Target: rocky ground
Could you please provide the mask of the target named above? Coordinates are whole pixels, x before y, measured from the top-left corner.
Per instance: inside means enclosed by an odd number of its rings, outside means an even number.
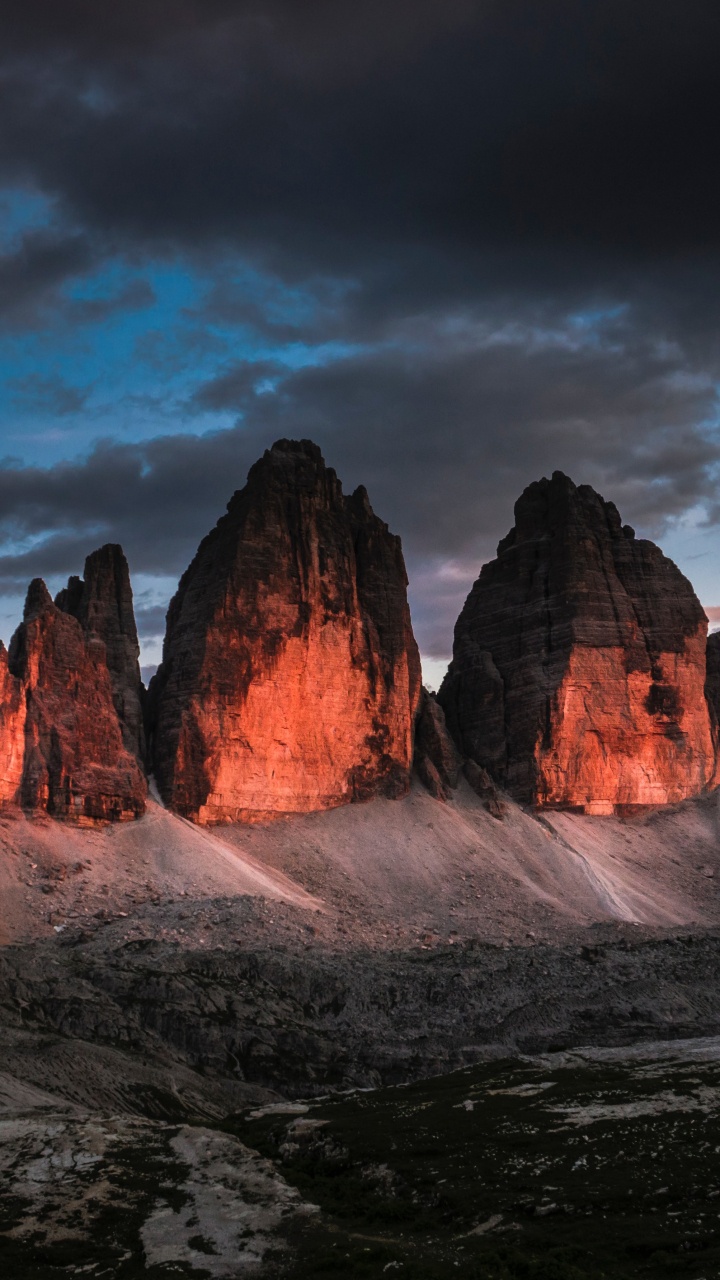
[[[130,1277],[140,1274],[231,1277],[268,1264],[283,1253],[282,1235],[292,1219],[315,1212],[267,1161],[232,1135],[199,1125],[177,1124],[129,1116],[85,1111],[51,1095],[0,1079],[0,1175],[3,1187],[0,1257],[7,1279],[38,1275],[80,1275]]]
[[[344,1230],[336,1211],[246,1120],[251,1111],[292,1123],[300,1107],[351,1089],[386,1089],[462,1071],[491,1072],[491,1062],[591,1045],[619,1046],[720,1034],[720,923],[715,884],[719,870],[714,799],[629,821],[530,814],[511,804],[501,823],[466,788],[447,806],[423,794],[262,827],[199,831],[154,805],[142,823],[87,832],[6,815],[2,825],[5,945],[0,951],[0,1083],[3,1111],[3,1213],[0,1252],[10,1277],[232,1275],[290,1273],[315,1229]],[[401,1262],[407,1275],[446,1275],[447,1270],[411,1271],[412,1256],[385,1254],[382,1266]],[[507,1267],[497,1277],[543,1274]],[[358,1221],[351,1229],[369,1238],[375,1230]]]
[[[602,926],[562,945],[503,946],[480,942],[392,951],[338,950],[316,940],[304,944],[288,930],[286,943],[273,906],[274,935],[259,943],[252,935],[271,931],[262,908],[247,909],[224,900],[207,905],[216,928],[226,927],[234,940],[218,948],[147,939],[120,941],[115,923],[91,935],[71,931],[45,942],[7,948],[0,954],[0,1066],[13,1076],[62,1093],[76,1103],[101,1103],[107,1088],[113,1106],[145,1114],[163,1101],[170,1114],[216,1114],[237,1105],[238,1096],[306,1096],[334,1089],[375,1086],[448,1071],[485,1057],[546,1050],[585,1043],[615,1044],[657,1037],[704,1036],[720,1031],[720,931],[659,936],[626,926]],[[172,907],[159,915],[169,933],[181,926]]]
[[[87,1109],[0,1075],[0,1265],[11,1280],[48,1280],[63,1277],[229,1280],[256,1275],[294,1280],[396,1274],[415,1280],[560,1280],[716,1280],[720,1275],[720,1041],[716,1038],[495,1060],[411,1084],[337,1094],[314,1100],[246,1105],[214,1121],[156,1119]]]
[[[66,929],[97,929],[103,921],[116,920],[113,942],[149,938],[212,947],[234,945],[233,925],[215,921],[214,899],[251,900],[263,909],[241,911],[246,940],[268,938],[267,927],[298,938],[308,934],[333,946],[396,950],[416,945],[449,944],[459,939],[517,943],[540,940],[556,943],[598,922],[623,922],[655,928],[720,926],[720,849],[717,798],[713,796],[623,819],[548,812],[538,816],[508,801],[502,821],[492,816],[464,780],[448,804],[437,802],[417,782],[408,796],[261,824],[199,828],[168,812],[153,798],[142,820],[87,830],[6,810],[0,816],[0,943],[24,942]]]
[[[287,1180],[318,1206],[318,1213],[288,1222],[286,1236],[294,1248],[278,1260],[277,1274],[288,1277],[323,1276],[325,1280],[389,1275],[424,1280],[627,1280],[716,1279],[720,1274],[720,1041],[707,1040],[622,1050],[589,1050],[487,1064],[413,1084],[310,1104],[302,1115],[281,1115],[266,1108],[229,1120],[228,1128],[268,1156]]]

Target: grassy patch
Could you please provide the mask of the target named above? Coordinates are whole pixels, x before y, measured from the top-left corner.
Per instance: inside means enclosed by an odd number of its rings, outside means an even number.
[[[297,1277],[385,1276],[431,1280],[456,1276],[464,1280],[658,1280],[668,1277],[716,1280],[720,1274],[720,1066],[715,1062],[613,1062],[569,1064],[519,1062],[485,1065],[407,1087],[387,1088],[314,1105],[299,1124],[282,1115],[253,1120],[234,1117],[232,1131],[274,1161],[280,1172],[323,1212],[295,1234],[296,1260],[276,1274]],[[314,1128],[306,1120],[326,1122]]]
[[[176,1157],[168,1143],[175,1130],[169,1129],[161,1132],[148,1130],[131,1143],[125,1140],[111,1146],[102,1161],[83,1174],[74,1174],[77,1189],[85,1187],[89,1193],[81,1211],[52,1222],[53,1215],[25,1200],[3,1195],[0,1225],[0,1275],[8,1280],[54,1280],[78,1275],[116,1280],[171,1280],[204,1280],[210,1272],[180,1262],[147,1267],[140,1231],[158,1199],[178,1212],[189,1200],[182,1188],[190,1170]],[[92,1196],[93,1185],[110,1184],[101,1195]]]

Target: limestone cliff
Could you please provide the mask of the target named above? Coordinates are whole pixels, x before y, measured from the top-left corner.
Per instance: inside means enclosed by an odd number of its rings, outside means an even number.
[[[0,650],[0,802],[84,824],[106,819],[121,820],[137,817],[145,810],[146,782],[135,754],[125,748],[120,720],[114,702],[106,645],[94,628],[85,633],[79,619],[53,602],[43,581],[35,578],[28,591],[23,620],[12,639],[8,654]],[[77,593],[77,579],[69,585]]]
[[[435,798],[444,801],[448,800],[452,792],[459,784],[463,761],[447,729],[444,713],[436,697],[423,688],[421,696],[415,732],[415,768],[422,782]]]
[[[485,565],[466,602],[456,625],[452,663],[439,695],[450,730],[463,753],[487,769],[514,798],[542,806],[576,807],[597,813],[613,812],[614,807],[671,803],[701,792],[714,778],[714,754],[709,713],[704,695],[707,620],[689,582],[652,542],[637,539],[613,506],[588,486],[576,487],[567,476],[557,473],[528,487],[515,506],[515,526],[499,545],[496,559]]]
[[[56,605],[78,619],[88,640],[99,639],[104,644],[114,703],[120,722],[125,746],[140,760],[144,760],[145,750],[138,640],[128,565],[121,546],[107,543],[86,558],[83,578],[71,577],[65,590],[56,597]]]
[[[708,636],[706,655],[706,679],[705,692],[709,708],[716,746],[720,747],[720,631],[717,631]]]
[[[124,748],[120,723],[113,703],[112,686],[103,642],[95,636],[86,637],[78,620],[53,603],[43,582],[37,578],[29,587],[23,621],[11,641],[8,666],[25,703],[23,768],[17,798],[24,808],[82,822],[104,819],[121,820],[138,816],[145,807],[146,783],[136,758]]]
[[[0,641],[0,806],[17,803],[21,787],[25,754],[26,701],[21,683],[9,669],[7,649]]]
[[[409,788],[413,725],[420,689],[419,657],[411,628],[406,592],[407,582],[400,541],[373,512],[363,488],[346,498],[335,472],[326,467],[318,448],[309,442],[278,441],[251,470],[245,488],[236,492],[215,529],[204,539],[169,608],[163,662],[149,690],[153,767],[164,800],[181,814],[203,823],[324,809],[377,795],[398,796]]]

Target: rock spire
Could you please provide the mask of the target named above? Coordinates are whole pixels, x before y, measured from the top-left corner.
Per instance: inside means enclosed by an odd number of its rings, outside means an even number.
[[[378,795],[398,796],[409,788],[414,720],[420,692],[420,667],[406,597],[407,579],[399,540],[375,514],[362,487],[348,497],[314,443],[280,440],[252,467],[245,487],[234,494],[223,517],[202,542],[170,605],[162,664],[150,689],[153,765],[163,799],[182,814],[200,823],[254,819],[285,813],[319,810]]]
[[[699,793],[714,779],[714,755],[710,719],[704,693],[707,620],[689,582],[652,542],[636,539],[632,528],[622,525],[617,509],[588,486],[576,486],[566,475],[559,472],[526,488],[515,508],[515,526],[498,546],[497,558],[483,567],[456,624],[452,663],[438,696],[450,730],[462,752],[487,770],[514,798],[541,806],[569,807],[607,814],[619,806],[669,804]]]
[[[0,719],[0,761],[3,801],[21,804],[28,811],[41,811],[84,824],[106,819],[122,820],[139,816],[144,810],[146,785],[137,757],[124,746],[122,726],[115,707],[106,644],[91,627],[86,633],[77,617],[53,602],[42,579],[34,579],[28,590],[23,621],[13,637],[8,654],[0,654],[0,682],[3,686],[2,715]]]
[[[86,558],[83,578],[71,577],[66,588],[55,598],[57,606],[78,619],[87,640],[98,639],[104,644],[114,704],[119,719],[126,748],[143,761],[145,750],[138,639],[128,565],[121,546],[107,543]]]

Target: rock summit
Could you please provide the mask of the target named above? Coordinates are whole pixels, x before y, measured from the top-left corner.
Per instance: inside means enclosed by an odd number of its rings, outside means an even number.
[[[23,620],[14,635],[8,651],[0,650],[0,799],[32,811],[85,823],[138,817],[145,809],[146,784],[140,760],[140,680],[129,660],[137,645],[127,565],[119,547],[105,547],[87,559],[85,581],[73,578],[54,604],[42,579],[32,580],[27,595]]]
[[[314,443],[280,440],[252,467],[245,487],[234,494],[223,517],[202,542],[170,605],[162,663],[149,692],[153,768],[164,801],[181,814],[203,824],[325,809],[375,796],[399,796],[409,789],[414,722],[420,691],[420,665],[407,602],[407,580],[400,541],[374,513],[363,487],[348,497]]]
[[[592,813],[611,813],[619,806],[664,805],[698,794],[715,779],[715,750],[705,686],[707,619],[689,582],[652,542],[635,538],[634,530],[622,523],[616,508],[587,485],[577,486],[560,471],[527,487],[515,506],[515,526],[499,544],[496,559],[484,565],[456,624],[452,662],[438,697],[460,752],[488,770],[514,799],[544,807],[578,808]]]

